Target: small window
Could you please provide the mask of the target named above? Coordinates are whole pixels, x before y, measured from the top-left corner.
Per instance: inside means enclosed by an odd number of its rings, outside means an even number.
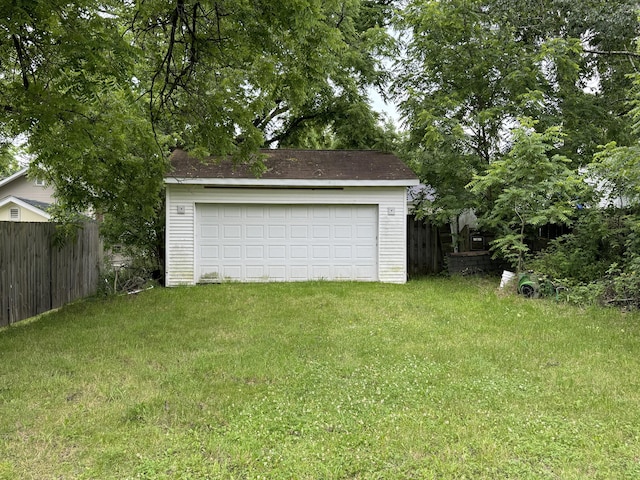
[[[19,220],[20,218],[20,209],[16,207],[12,208],[10,208],[10,219],[13,220]]]
[[[35,181],[35,185],[38,186],[45,186],[45,181],[42,179],[36,179]]]

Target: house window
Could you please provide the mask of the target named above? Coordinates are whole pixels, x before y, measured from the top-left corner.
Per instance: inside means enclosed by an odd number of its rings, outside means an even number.
[[[45,186],[45,181],[42,179],[38,179],[38,177],[35,181],[35,185],[38,186]]]
[[[10,219],[13,220],[19,220],[20,218],[20,212],[19,208],[15,207],[14,208],[10,208]]]

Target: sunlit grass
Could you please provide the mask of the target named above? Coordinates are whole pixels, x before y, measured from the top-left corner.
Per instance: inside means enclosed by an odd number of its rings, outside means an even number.
[[[600,309],[584,309],[497,294],[497,281],[470,279],[429,279],[404,285],[321,283],[251,285],[231,284],[152,290],[141,295],[80,302],[27,324],[0,331],[0,478],[547,478],[640,478],[640,315]]]

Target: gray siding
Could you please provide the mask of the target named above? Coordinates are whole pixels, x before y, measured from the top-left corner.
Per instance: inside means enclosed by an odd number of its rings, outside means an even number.
[[[39,201],[47,203],[54,203],[53,195],[54,191],[52,187],[46,186],[39,186],[35,184],[35,180],[29,179],[25,175],[16,179],[4,186],[0,187],[0,199],[7,197],[12,195],[16,197]]]

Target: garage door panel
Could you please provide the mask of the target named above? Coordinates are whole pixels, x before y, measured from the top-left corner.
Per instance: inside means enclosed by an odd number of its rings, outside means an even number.
[[[289,270],[290,270],[290,280],[298,281],[307,280],[309,279],[309,271],[307,265],[292,265]]]
[[[219,236],[219,227],[220,226],[216,225],[207,224],[202,226],[201,233],[202,237],[205,238],[217,239]],[[216,218],[218,217],[213,217],[214,218],[218,219]]]
[[[247,245],[245,248],[245,255],[247,259],[264,259],[264,245]]]
[[[353,234],[352,231],[352,226],[350,225],[336,225],[334,228],[334,238],[337,239],[351,239]]]
[[[330,210],[325,206],[321,206],[323,207],[312,207],[313,217],[315,219],[325,219],[330,218]]]
[[[242,216],[242,208],[238,206],[225,205],[222,209],[224,219],[225,218],[241,218]]]
[[[222,275],[223,279],[238,279],[242,277],[242,269],[240,265],[224,265],[222,269]]]
[[[366,245],[360,244],[361,245],[356,245],[355,249],[355,253],[354,257],[357,259],[367,259],[371,258],[371,256],[376,254],[376,249],[370,245]]]
[[[302,219],[308,219],[309,217],[309,209],[306,207],[299,207],[291,210],[290,214],[291,218]]]
[[[330,259],[330,245],[312,245],[312,253],[311,258],[315,260],[321,260],[325,261]]]
[[[331,225],[327,224],[325,225],[313,225],[312,232],[312,238],[315,239],[326,239],[330,238]]]
[[[217,219],[219,216],[219,209],[218,207],[214,205],[210,205],[207,209],[200,212],[199,213],[200,217],[205,220],[210,219]]]
[[[247,265],[246,270],[247,278],[251,280],[258,280],[266,276],[265,271],[265,267],[261,265]]]
[[[247,206],[246,207],[246,217],[248,218],[255,219],[253,218],[263,219],[265,216],[265,211],[264,207],[260,206],[249,205]]]
[[[286,257],[286,247],[283,245],[269,245],[268,252],[269,250],[268,260],[274,259],[285,259]]]
[[[309,235],[309,227],[306,225],[291,225],[290,230],[291,234],[290,235],[292,239],[308,239]]]
[[[265,229],[264,225],[258,225],[250,224],[246,226],[246,238],[249,239],[264,240],[265,236]]]
[[[369,239],[373,237],[376,233],[375,228],[371,225],[357,225],[356,230],[356,238],[359,239]]]
[[[242,228],[240,224],[236,224],[223,225],[223,238],[226,240],[240,240],[242,237]]]
[[[286,237],[286,226],[284,225],[269,225],[268,230],[268,238],[271,239],[285,239]]]
[[[203,247],[200,248],[200,254],[201,258],[206,259],[216,259],[216,261],[219,257],[219,247],[214,245],[205,248]]]
[[[309,249],[307,245],[292,245],[291,248],[291,258],[294,259],[304,259],[308,258],[309,254],[308,251]]]
[[[331,270],[329,266],[315,265],[311,267],[311,274],[312,278],[317,279],[330,279],[332,278],[331,274]]]
[[[350,219],[354,217],[354,211],[350,209],[337,209],[335,212],[335,218],[344,219]],[[367,216],[366,212],[365,214],[365,218]]]
[[[353,278],[353,269],[351,265],[336,265],[334,268],[334,278],[339,279],[349,279]]]
[[[338,259],[349,259],[353,257],[351,245],[338,245],[336,246],[335,247],[335,258]]]
[[[242,248],[240,245],[223,245],[223,260],[238,260],[242,258],[241,252]]]
[[[204,281],[236,280],[241,281],[292,281],[315,279],[338,279],[377,280],[377,234],[378,208],[373,205],[325,205],[311,206],[289,205],[216,205],[198,204],[196,208],[197,222],[197,279]]]
[[[356,280],[366,280],[370,279],[373,275],[376,275],[376,272],[369,266],[357,266],[357,264],[355,268],[356,274]]]
[[[285,265],[269,265],[266,270],[267,270],[267,279],[278,280],[286,280],[286,269]]]

